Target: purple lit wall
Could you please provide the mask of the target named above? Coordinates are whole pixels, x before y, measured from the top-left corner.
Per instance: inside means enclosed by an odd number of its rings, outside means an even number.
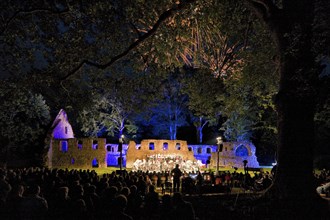
[[[56,128],[53,129],[53,137],[56,139],[65,139],[74,138],[74,134],[72,128],[72,127],[69,122],[68,119],[66,112],[62,109],[61,109],[54,121],[52,126]]]

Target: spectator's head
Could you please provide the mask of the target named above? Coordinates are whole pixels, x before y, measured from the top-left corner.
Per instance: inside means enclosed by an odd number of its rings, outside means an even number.
[[[95,194],[96,192],[96,186],[94,185],[89,185],[86,190],[87,190],[86,193],[87,194]]]
[[[137,186],[136,185],[132,185],[131,184],[130,189],[131,194],[135,195],[137,192]]]
[[[121,194],[126,195],[124,196],[128,197],[130,193],[130,189],[127,187],[123,187],[121,191]]]
[[[183,202],[182,194],[178,192],[175,192],[172,197],[173,204],[175,205],[180,203]]]
[[[149,188],[149,192],[155,192],[155,188],[154,185],[150,185]]]
[[[70,191],[71,191],[72,198],[79,198],[79,197],[83,196],[84,192],[83,186],[79,185],[75,185],[75,187],[74,185]]]
[[[58,195],[60,198],[67,199],[68,198],[69,188],[67,187],[60,187],[58,190]]]
[[[111,186],[105,190],[105,196],[108,198],[114,198],[115,196],[118,192],[118,188],[114,186]]]
[[[16,184],[18,185],[14,185],[11,191],[11,194],[17,196],[22,197],[22,196],[24,192],[24,186],[20,184]]]
[[[121,189],[122,191],[123,186],[122,182],[116,182],[115,185],[120,193]]]
[[[115,199],[114,203],[118,211],[122,211],[126,208],[127,204],[127,199],[124,195],[120,194],[116,196]]]
[[[162,196],[162,202],[164,206],[171,206],[171,196],[167,194],[166,194]]]
[[[35,184],[31,184],[33,185],[28,186],[26,192],[28,195],[39,195],[40,193],[40,189],[39,185]]]
[[[73,209],[75,212],[82,213],[86,212],[86,208],[87,209],[85,201],[82,199],[78,199],[73,205]]]

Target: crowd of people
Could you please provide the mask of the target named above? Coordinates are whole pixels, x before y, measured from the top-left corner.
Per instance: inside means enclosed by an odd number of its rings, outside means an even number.
[[[153,184],[150,174],[143,172],[127,172],[104,174],[100,176],[93,170],[78,170],[58,169],[36,168],[29,168],[27,169],[15,169],[11,170],[3,169],[0,170],[0,219],[108,219],[195,219],[195,213],[192,204],[184,200],[183,196],[180,192],[176,192],[160,196],[156,190],[161,181]]]
[[[194,207],[191,203],[185,200],[185,194],[199,194],[206,193],[207,189],[220,187],[228,192],[234,187],[261,189],[269,187],[272,182],[272,174],[267,172],[256,174],[252,177],[247,173],[229,172],[222,172],[217,175],[213,173],[204,173],[188,174],[180,171],[179,167],[171,172],[149,172],[135,171],[104,174],[100,176],[93,170],[79,170],[36,168],[12,169],[0,169],[0,219],[101,219],[135,219],[139,220],[148,219],[196,219]],[[316,176],[321,182],[321,178],[328,178],[329,172]],[[166,192],[168,186],[170,194]]]
[[[317,193],[318,193],[323,196],[330,198],[330,170],[323,169],[319,174],[315,173],[314,172],[315,181],[316,179],[315,184],[317,188],[316,189]]]

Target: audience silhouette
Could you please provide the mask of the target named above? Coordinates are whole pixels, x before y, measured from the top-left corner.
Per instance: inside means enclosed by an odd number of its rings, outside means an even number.
[[[132,219],[136,220],[155,219],[167,220],[184,219],[197,219],[192,200],[188,200],[186,194],[190,195],[194,194],[198,197],[212,188],[224,187],[230,191],[232,187],[242,187],[248,190],[256,190],[256,183],[260,183],[261,189],[265,189],[272,184],[272,174],[267,172],[250,176],[250,174],[222,172],[213,179],[211,174],[200,173],[191,175],[174,171],[173,181],[179,179],[179,184],[175,184],[175,193],[163,192],[160,196],[156,189],[160,190],[163,182],[170,181],[171,176],[167,173],[129,172],[103,174],[100,178],[95,171],[87,170],[79,170],[36,168],[26,168],[22,169],[0,169],[0,220],[23,219],[52,219],[56,220],[89,219]],[[324,170],[319,174],[315,174],[315,188],[329,181],[329,171]],[[182,194],[178,191],[182,180]],[[153,179],[153,183],[148,180]],[[199,206],[204,204],[196,204]]]

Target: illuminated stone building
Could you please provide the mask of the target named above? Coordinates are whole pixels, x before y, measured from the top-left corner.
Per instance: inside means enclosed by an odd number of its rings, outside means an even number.
[[[119,166],[120,156],[118,149],[118,144],[107,143],[105,138],[75,138],[72,128],[68,120],[67,115],[64,110],[61,110],[54,121],[52,137],[49,146],[47,161],[48,167],[67,168],[78,168],[89,169],[95,167],[100,167]],[[133,169],[137,162],[148,164],[147,169],[165,169],[165,164],[174,163],[180,163],[184,166],[195,166],[197,163],[205,167],[215,168],[218,160],[217,146],[211,145],[188,145],[186,141],[180,140],[162,140],[151,139],[147,140],[143,140],[139,145],[132,141],[127,144],[123,144],[122,154],[123,160],[123,166],[128,168]],[[255,146],[249,142],[223,142],[223,152],[219,152],[219,163],[220,167],[243,167],[243,160],[248,160],[248,167],[260,167],[255,154]]]

